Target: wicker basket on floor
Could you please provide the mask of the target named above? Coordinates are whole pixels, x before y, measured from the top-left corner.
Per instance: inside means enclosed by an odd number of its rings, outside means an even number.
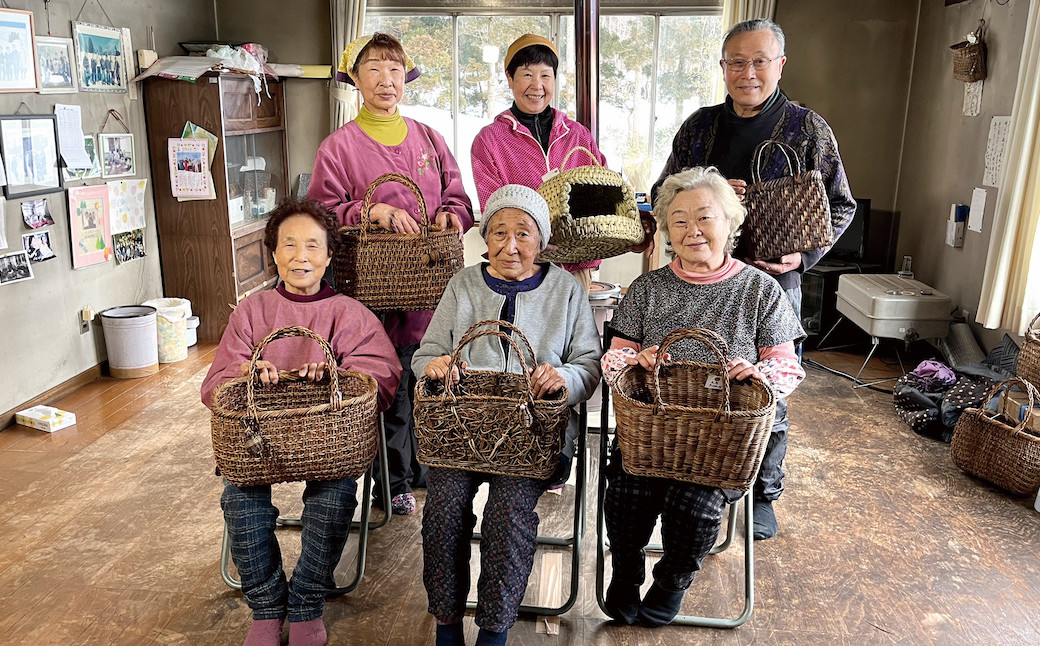
[[[741,491],[747,491],[753,484],[762,460],[774,420],[776,400],[772,389],[766,382],[754,377],[739,382],[726,379],[727,347],[724,340],[712,331],[701,329],[679,329],[668,334],[660,345],[653,372],[634,364],[622,370],[612,388],[617,424],[617,433],[624,471],[634,475],[658,477]],[[714,364],[686,361],[664,361],[668,347],[683,339],[697,340],[707,345],[718,361]]]
[[[987,403],[1000,392],[1001,400],[996,413],[980,408],[969,408],[958,418],[951,444],[951,453],[954,463],[963,470],[1004,490],[1019,495],[1035,494],[1040,487],[1040,433],[1029,428],[1034,409],[1033,404],[1040,401],[1040,392],[1024,379],[1016,378],[997,383],[986,399]],[[1003,412],[1007,391],[1016,383],[1026,392],[1029,406],[1021,421]]]
[[[344,243],[333,259],[333,266],[336,288],[342,293],[358,300],[374,311],[414,311],[435,309],[449,280],[463,265],[463,247],[456,230],[442,228],[430,222],[425,202],[417,185],[405,175],[389,172],[375,179],[367,189],[361,210],[361,221],[367,224],[375,190],[386,182],[399,182],[408,188],[416,197],[420,214],[420,234],[393,233],[380,229],[370,230],[369,226],[349,226],[340,228]]]
[[[375,457],[377,442],[377,384],[371,376],[359,372],[336,369],[337,362],[327,341],[307,328],[291,326],[272,331],[254,350],[248,375],[225,382],[214,392],[212,403],[211,433],[215,459],[222,475],[237,487],[307,480],[324,480],[359,476],[367,470]],[[315,340],[322,346],[329,367],[321,381],[307,380],[295,372],[280,372],[277,384],[260,385],[257,364],[265,347],[275,340],[302,335]]]
[[[558,463],[569,419],[566,388],[536,400],[531,393],[530,371],[526,356],[536,362],[530,343],[519,329],[504,321],[491,320],[477,323],[469,328],[452,353],[449,370],[460,367],[463,347],[485,337],[496,343],[503,338],[520,359],[522,374],[479,370],[462,370],[459,382],[446,388],[442,381],[423,376],[417,382],[414,404],[415,429],[418,440],[418,461],[429,466],[446,467],[486,473],[544,479],[552,475]],[[511,331],[512,335],[502,332],[501,327]]]
[[[579,146],[569,152],[559,167],[564,168],[572,153],[582,151],[592,158],[594,164],[564,170],[544,182],[537,190],[548,204],[552,221],[552,235],[549,242],[559,248],[542,252],[540,258],[555,262],[577,263],[608,258],[627,252],[628,248],[643,241],[645,234],[641,223],[633,189],[618,173],[599,165],[599,161],[587,148]]]
[[[1040,312],[1030,323],[1024,335],[1024,341],[1018,355],[1016,370],[1016,375],[1028,381],[1040,391],[1040,328],[1036,327],[1040,316]]]

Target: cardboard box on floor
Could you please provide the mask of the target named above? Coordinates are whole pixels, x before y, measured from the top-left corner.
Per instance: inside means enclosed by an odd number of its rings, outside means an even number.
[[[1026,417],[1028,408],[1028,397],[1025,393],[1017,391],[1009,391],[1005,400],[1005,413],[1019,421]],[[1040,435],[1040,402],[1034,401],[1032,414],[1026,427]]]

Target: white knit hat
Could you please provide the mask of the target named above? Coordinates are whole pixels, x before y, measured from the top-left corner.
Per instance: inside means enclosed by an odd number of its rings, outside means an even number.
[[[551,227],[549,209],[547,204],[543,197],[535,190],[526,186],[515,184],[509,184],[501,187],[491,194],[485,205],[480,225],[480,233],[486,241],[488,226],[493,216],[499,211],[505,208],[515,208],[525,212],[535,221],[539,232],[539,250],[544,250],[548,244],[551,236]]]

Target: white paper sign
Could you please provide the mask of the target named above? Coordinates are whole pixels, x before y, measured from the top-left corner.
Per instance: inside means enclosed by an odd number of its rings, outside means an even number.
[[[61,155],[69,169],[90,169],[93,163],[86,151],[83,143],[84,135],[82,130],[81,105],[72,105],[56,104],[53,109],[57,118]]]
[[[981,232],[987,195],[987,190],[980,188],[974,188],[972,196],[968,220],[968,229],[977,232]]]
[[[985,167],[983,185],[996,187],[1003,176],[1003,169],[1011,120],[1011,116],[996,116],[992,118],[989,131],[985,156]]]
[[[970,83],[965,83],[962,113],[965,116],[978,116],[981,111],[982,94],[984,81],[978,81]]]

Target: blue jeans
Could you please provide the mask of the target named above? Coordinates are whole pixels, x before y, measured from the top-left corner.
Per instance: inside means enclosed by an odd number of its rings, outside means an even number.
[[[355,508],[357,484],[352,478],[307,482],[303,495],[304,509],[302,516],[301,553],[291,578],[287,584],[275,531],[278,510],[271,502],[271,485],[238,487],[226,481],[221,503],[230,539],[232,557],[241,578],[243,592],[256,620],[288,618],[290,622],[308,621],[322,616],[326,596],[336,587],[333,574],[346,542]]]

